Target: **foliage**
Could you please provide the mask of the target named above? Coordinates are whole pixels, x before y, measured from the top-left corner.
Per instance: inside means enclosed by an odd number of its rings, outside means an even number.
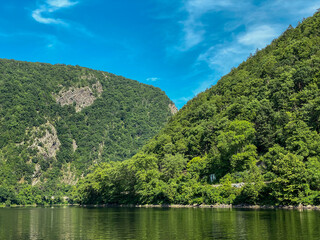
[[[305,20],[295,28],[291,27],[264,49],[257,52],[224,77],[214,86],[189,101],[152,140],[147,143],[137,155],[127,162],[119,164],[125,168],[114,167],[113,171],[127,180],[119,189],[127,189],[123,192],[117,191],[117,200],[109,191],[112,202],[121,203],[127,200],[136,203],[169,203],[192,204],[236,203],[257,204],[319,204],[320,178],[320,107],[320,13]],[[112,179],[100,182],[97,178],[88,185],[105,184],[115,187],[118,182]],[[102,189],[96,193],[95,200],[107,192]],[[213,177],[221,184],[212,185]],[[239,188],[233,186],[231,182],[238,182]],[[91,173],[96,176],[101,169]],[[110,203],[107,199],[102,203]],[[79,190],[84,186],[80,183]]]

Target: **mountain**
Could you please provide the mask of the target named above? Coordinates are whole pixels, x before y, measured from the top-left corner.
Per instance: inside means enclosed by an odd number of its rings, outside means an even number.
[[[36,200],[30,195],[38,196],[38,202],[46,196],[56,196],[65,192],[83,176],[90,172],[93,166],[102,162],[115,161],[121,161],[131,157],[151,138],[157,133],[177,110],[171,100],[158,88],[106,72],[93,70],[77,66],[69,66],[61,64],[54,65],[42,63],[34,63],[0,59],[0,203],[9,200],[14,203],[32,203]]]
[[[121,163],[105,164],[81,181],[75,194],[75,199],[81,203],[148,203],[209,204],[221,203],[276,204],[288,205],[293,204],[320,204],[320,44],[320,13],[316,13],[313,17],[306,19],[295,28],[290,26],[281,36],[264,49],[257,52],[224,77],[214,86],[197,96],[186,104],[153,139],[148,142],[139,153],[129,160]]]

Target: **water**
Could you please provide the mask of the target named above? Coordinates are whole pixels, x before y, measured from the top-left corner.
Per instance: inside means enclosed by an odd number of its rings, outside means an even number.
[[[10,208],[0,209],[0,238],[5,240],[14,239],[94,239],[163,239],[167,240],[174,239],[272,239],[320,239],[320,212],[316,211],[276,210],[251,210],[229,209],[191,209],[127,208],[94,208],[66,207],[42,208]]]

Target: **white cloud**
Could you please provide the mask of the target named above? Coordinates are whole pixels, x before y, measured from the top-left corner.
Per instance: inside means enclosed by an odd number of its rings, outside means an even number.
[[[49,5],[53,7],[62,8],[69,7],[77,4],[79,2],[72,2],[68,0],[48,0],[47,3]]]
[[[48,9],[44,7],[39,8],[41,9],[37,9],[32,12],[32,16],[37,22],[45,24],[62,24],[65,23],[61,20],[52,18],[47,18],[42,16],[42,13],[48,12]]]
[[[181,51],[186,51],[196,46],[201,43],[205,40],[206,28],[202,21],[202,16],[211,12],[217,12],[227,10],[232,12],[242,10],[248,8],[250,5],[250,3],[235,1],[237,0],[186,0],[183,8],[187,14],[187,18],[183,21],[179,22],[183,25],[182,31],[183,29],[183,37],[179,47],[177,48]]]
[[[39,7],[40,8],[36,9],[32,12],[32,16],[37,22],[45,24],[58,24],[67,25],[63,20],[55,18],[47,17],[43,16],[46,14],[50,14],[62,8],[67,8],[75,5],[79,2],[72,2],[68,0],[47,0],[47,2]]]
[[[199,62],[205,62],[209,67],[222,75],[226,74],[230,71],[232,67],[236,67],[250,55],[250,53],[254,53],[256,49],[266,47],[272,40],[278,36],[280,31],[277,27],[273,27],[266,25],[262,25],[260,26],[252,27],[247,31],[239,34],[233,41],[211,47],[204,52],[205,53],[200,54],[197,60]]]
[[[214,0],[216,1],[210,0],[190,0],[186,2],[185,7],[189,14],[194,16],[198,16],[203,14],[209,11],[218,10],[220,10],[224,8],[229,7],[233,5],[235,1],[233,0]]]
[[[227,72],[231,70],[232,67],[236,66],[242,61],[243,61],[250,51],[248,48],[242,46],[237,43],[228,43],[220,45],[218,45],[210,48],[198,57],[198,62],[203,62],[207,63],[209,67],[222,75],[226,74]]]
[[[239,35],[237,39],[239,43],[244,45],[249,46],[252,48],[262,48],[269,44],[272,40],[278,36],[280,31],[279,31],[274,27],[272,27],[268,25],[263,25],[259,26],[251,27],[248,31],[243,34]]]
[[[301,9],[299,12],[299,14],[306,15],[310,15],[315,13],[320,7],[320,0],[318,3],[310,6],[306,8]]]
[[[178,48],[178,49],[182,51],[186,51],[197,45],[203,41],[206,32],[200,19],[202,15],[210,11],[220,8],[224,6],[228,6],[231,2],[227,0],[211,1],[213,0],[189,0],[185,2],[184,10],[188,13],[187,19],[181,22],[183,29],[183,37],[182,42]]]
[[[182,46],[179,47],[180,50],[184,51],[188,50],[193,47],[197,45],[202,42],[204,38],[205,30],[201,27],[200,23],[198,23],[193,19],[189,19],[181,23],[185,26],[183,27],[184,37]]]
[[[149,77],[151,78],[147,78],[146,81],[149,81],[154,82],[159,80],[159,78],[155,77]]]
[[[278,11],[283,13],[283,11],[286,11],[285,14],[292,14],[296,16],[300,16],[305,17],[310,15],[314,13],[320,6],[320,1],[318,0],[307,0],[309,1],[303,0],[297,0],[293,1],[283,0],[273,0],[270,5],[270,9],[269,10],[273,9],[274,11]]]

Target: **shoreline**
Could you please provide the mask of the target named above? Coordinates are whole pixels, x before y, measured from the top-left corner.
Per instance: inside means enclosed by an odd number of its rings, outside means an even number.
[[[50,205],[46,204],[42,205],[33,204],[23,205],[18,205],[14,204],[9,206],[4,205],[0,205],[0,209],[3,208],[12,208],[29,207],[57,207],[62,206],[60,207],[65,206],[81,206],[78,204],[54,204]]]
[[[282,205],[277,206],[273,205],[245,205],[219,204],[207,205],[203,204],[199,205],[191,205],[169,204],[161,204],[157,205],[153,204],[146,204],[142,205],[138,204],[99,204],[97,205],[78,205],[81,207],[91,207],[112,208],[121,207],[126,208],[124,207],[131,208],[205,208],[226,209],[252,209],[256,210],[265,209],[274,209],[295,210],[320,210],[320,206],[316,206],[310,205],[305,206],[301,204],[297,206],[290,205],[286,206]]]
[[[249,209],[256,210],[269,209],[298,210],[320,210],[320,206],[308,205],[306,206],[301,204],[296,206],[290,205],[287,206],[283,205],[275,206],[277,205],[252,205],[240,204],[236,205],[228,204],[214,204],[210,205],[204,204],[185,205],[177,204],[82,204],[84,205],[78,204],[62,204],[42,205],[38,205],[35,204],[31,205],[14,205],[8,206],[0,205],[0,208],[9,208],[32,207],[67,207],[65,206],[73,207],[71,206],[87,208],[85,207],[100,208],[203,208],[226,209]]]

